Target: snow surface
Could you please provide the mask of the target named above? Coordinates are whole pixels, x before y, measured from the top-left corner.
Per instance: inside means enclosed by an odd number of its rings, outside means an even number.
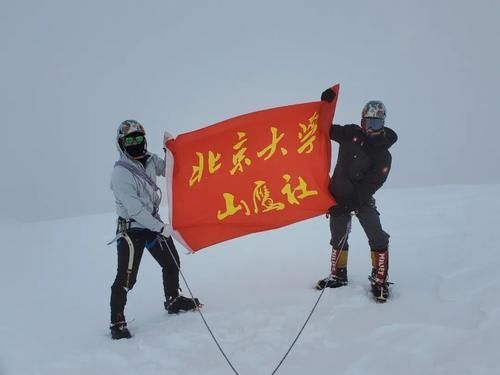
[[[385,230],[392,235],[390,275],[395,284],[392,300],[382,306],[369,299],[367,276],[370,270],[370,255],[364,234],[357,221],[353,226],[349,267],[350,284],[344,288],[326,291],[304,332],[277,373],[282,374],[489,374],[500,374],[499,348],[500,336],[500,256],[498,245],[498,213],[500,209],[500,185],[448,185],[429,188],[401,189],[383,189],[376,195]],[[171,316],[164,312],[160,269],[149,254],[145,252],[136,286],[130,293],[126,313],[134,339],[114,341],[108,335],[109,295],[116,267],[115,248],[104,244],[114,236],[114,214],[108,214],[27,224],[3,220],[0,230],[4,245],[0,267],[2,302],[0,310],[0,375],[61,374],[143,374],[206,374],[221,375],[233,373],[209,335],[197,312]],[[323,216],[277,230],[256,234],[211,247],[193,255],[186,255],[179,245],[184,273],[192,290],[205,304],[204,315],[239,374],[271,374],[286,351],[312,308],[319,292],[311,289],[315,282],[328,274],[330,253],[328,222]]]

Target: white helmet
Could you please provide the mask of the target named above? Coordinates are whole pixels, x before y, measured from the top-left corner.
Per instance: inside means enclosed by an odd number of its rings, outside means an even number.
[[[385,120],[386,116],[386,109],[384,104],[380,101],[376,100],[372,100],[367,103],[364,107],[362,111],[362,118],[376,118],[380,119]]]

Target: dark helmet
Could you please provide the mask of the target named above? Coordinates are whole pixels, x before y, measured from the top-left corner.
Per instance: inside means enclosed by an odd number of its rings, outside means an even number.
[[[364,107],[362,111],[362,116],[361,125],[364,131],[366,131],[369,129],[373,132],[377,133],[383,129],[385,121],[386,115],[386,108],[384,104],[380,101],[376,100],[372,100],[367,103]]]
[[[144,135],[146,134],[143,126],[138,121],[134,120],[124,120],[120,125],[118,129],[118,136],[119,138],[123,138],[128,135],[132,133],[138,133]]]
[[[383,102],[376,100],[372,100],[367,103],[364,107],[362,111],[362,118],[375,118],[384,119],[385,121],[386,115],[386,108]]]

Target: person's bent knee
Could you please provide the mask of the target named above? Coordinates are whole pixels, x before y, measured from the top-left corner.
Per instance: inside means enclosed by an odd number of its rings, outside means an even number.
[[[370,247],[373,249],[387,249],[389,245],[389,241],[390,235],[384,232],[381,233],[375,237],[370,239]]]
[[[119,292],[123,291],[127,292],[133,289],[134,286],[136,282],[136,278],[135,277],[133,278],[120,280],[116,280],[111,287],[112,291]]]

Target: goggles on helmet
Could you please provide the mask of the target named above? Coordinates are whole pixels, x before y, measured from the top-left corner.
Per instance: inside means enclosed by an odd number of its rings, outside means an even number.
[[[375,118],[367,117],[362,119],[362,128],[366,130],[370,129],[370,130],[374,131],[378,131],[384,128],[384,119],[379,118]]]

